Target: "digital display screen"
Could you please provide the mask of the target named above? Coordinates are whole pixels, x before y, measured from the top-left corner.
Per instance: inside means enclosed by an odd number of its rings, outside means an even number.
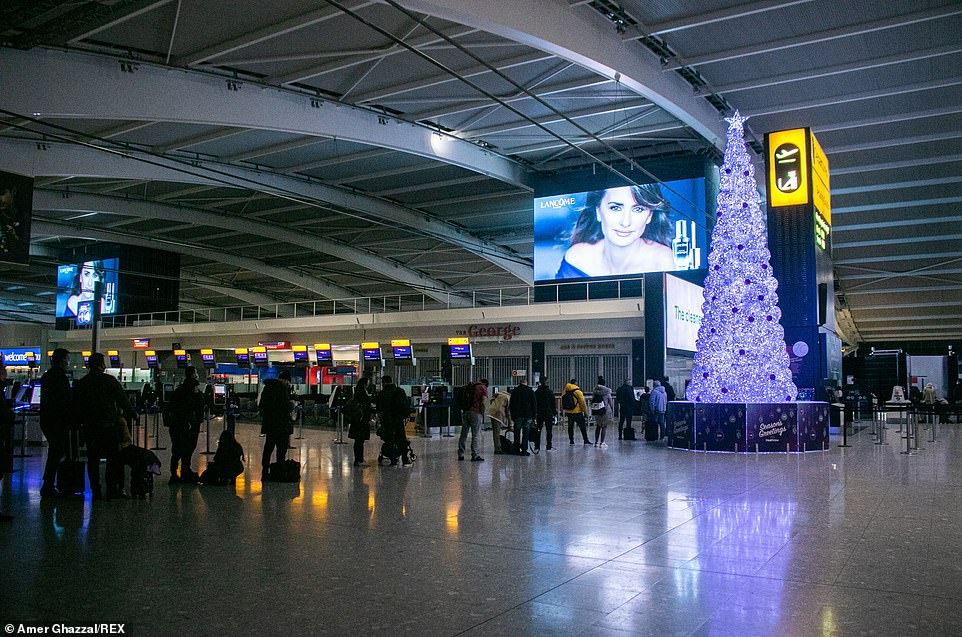
[[[374,361],[376,362],[381,360],[381,352],[379,348],[375,349],[363,349],[363,359],[366,361]]]
[[[695,178],[654,184],[618,187],[586,192],[564,194],[534,199],[534,279],[538,282],[561,280],[616,277],[651,272],[699,269],[707,265],[705,178]]]
[[[314,345],[316,359],[319,366],[329,365],[333,363],[333,358],[330,344],[318,343]]]
[[[94,286],[98,280],[103,282],[103,295],[101,301],[101,315],[108,315],[116,313],[118,308],[118,276],[119,258],[87,261],[82,264],[58,265],[56,309],[56,318],[75,318],[77,325],[91,324],[93,317]]]
[[[185,350],[176,350],[174,351],[176,362],[177,367],[182,369],[187,367],[188,360],[187,359],[187,354]]]
[[[209,368],[215,366],[215,356],[212,350],[201,350],[201,356],[204,366]]]
[[[30,360],[36,361],[40,354],[40,350],[19,348],[13,349],[6,349],[2,351],[2,358],[4,365],[11,366],[30,366]]]
[[[295,363],[307,363],[309,360],[308,351],[293,351],[293,359]]]
[[[456,345],[450,345],[450,355],[451,359],[471,359],[471,348],[470,344],[458,344]]]
[[[269,365],[268,358],[268,353],[266,352],[254,351],[254,362],[255,366],[261,367],[261,366],[265,367]]]
[[[695,352],[698,333],[703,317],[702,307],[704,288],[670,275],[665,277],[666,315],[666,348],[688,351]]]
[[[121,363],[120,359],[119,352],[115,351],[109,351],[108,354],[109,361],[112,368],[117,368],[121,367]]]
[[[227,386],[222,384],[215,384],[213,387],[213,401],[215,405],[226,405]]]
[[[38,383],[33,384],[32,393],[30,399],[30,405],[40,405],[42,386]]]
[[[236,356],[238,366],[245,367],[249,365],[249,354],[245,352],[243,353],[237,353]]]
[[[412,352],[410,346],[395,346],[393,348],[394,360],[412,360]]]
[[[158,358],[156,354],[151,351],[145,352],[145,354],[148,367],[152,368],[156,367],[158,362]]]

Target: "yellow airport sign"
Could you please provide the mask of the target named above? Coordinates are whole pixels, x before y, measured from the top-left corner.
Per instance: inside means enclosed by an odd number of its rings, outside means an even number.
[[[808,153],[808,130],[803,128],[768,133],[768,194],[770,205],[776,207],[804,205],[810,202],[809,194],[810,184]]]

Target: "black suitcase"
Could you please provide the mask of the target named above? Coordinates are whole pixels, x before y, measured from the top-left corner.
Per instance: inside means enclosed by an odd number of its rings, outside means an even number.
[[[645,440],[650,442],[659,440],[659,426],[654,418],[649,418],[645,423]]]
[[[68,443],[64,459],[59,464],[56,477],[56,487],[62,494],[81,494],[85,491],[86,481],[85,477],[86,469],[86,462],[81,459],[80,448],[79,431],[73,430],[68,433]]]
[[[133,497],[145,498],[153,493],[154,483],[154,477],[153,473],[147,471],[136,473],[132,471],[130,483],[130,495]]]
[[[288,459],[283,462],[276,462],[269,464],[267,472],[267,480],[274,482],[299,482],[301,465],[297,461]]]
[[[626,426],[623,431],[623,440],[629,440],[633,441],[637,439],[635,429],[630,426]]]

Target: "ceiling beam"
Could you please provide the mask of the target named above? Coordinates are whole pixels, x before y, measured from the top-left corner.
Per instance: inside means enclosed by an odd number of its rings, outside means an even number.
[[[162,154],[177,150],[181,150],[223,139],[235,136],[249,131],[251,129],[230,127],[231,128],[221,128],[208,132],[174,141],[166,144],[152,146],[152,151],[156,153]]]
[[[35,210],[64,212],[96,212],[198,225],[260,236],[302,247],[318,253],[327,254],[370,270],[390,279],[409,285],[437,300],[450,301],[452,307],[471,306],[457,291],[440,281],[424,275],[397,262],[384,258],[372,251],[363,250],[335,240],[287,228],[280,224],[257,221],[234,215],[148,201],[40,189],[35,190],[33,204]]]
[[[648,34],[660,35],[704,26],[720,22],[752,16],[772,10],[787,8],[810,2],[813,0],[758,0],[754,2],[742,3],[712,11],[700,11],[696,14],[676,17],[645,25],[644,31]],[[591,0],[579,0],[576,4],[588,4]]]
[[[823,43],[834,40],[868,34],[962,14],[962,9],[955,3],[947,6],[868,22],[861,22],[841,27],[734,48],[701,55],[685,57],[682,62],[674,62],[665,66],[665,70],[677,70],[684,67],[692,67],[733,60],[756,55],[775,52],[797,47]]]
[[[717,111],[705,100],[694,95],[690,84],[676,74],[664,73],[658,59],[645,49],[632,42],[624,42],[608,21],[599,14],[547,6],[541,0],[515,0],[506,3],[502,0],[402,0],[399,4],[408,9],[479,29],[548,53],[581,66],[597,74],[620,83],[626,91],[642,96],[694,130],[719,150],[725,149],[726,129]]]
[[[3,108],[16,113],[41,113],[37,117],[48,119],[83,119],[161,121],[231,128],[270,130],[298,135],[329,137],[413,154],[455,165],[521,187],[526,187],[524,171],[518,163],[468,141],[448,136],[439,144],[436,132],[427,127],[385,116],[370,110],[329,102],[293,91],[231,80],[196,71],[185,71],[142,62],[134,73],[123,72],[115,57],[42,49],[24,51],[0,48],[0,76],[18,77],[16,90],[6,91],[0,101]]]
[[[174,0],[158,0],[134,10],[117,16],[112,19],[80,33],[74,35],[68,40],[68,44],[75,44],[104,31],[111,29],[139,16],[171,3]],[[106,2],[101,4],[109,5],[113,3]]]
[[[490,67],[484,65],[475,64],[457,69],[453,69],[458,75],[432,73],[401,84],[388,86],[357,95],[354,99],[355,103],[377,102],[406,93],[417,91],[459,81],[459,77],[470,78],[481,76],[491,73]],[[501,61],[492,61],[491,65],[500,70],[506,70],[531,64],[552,60],[552,56],[543,52],[530,52]],[[398,47],[401,53],[406,52],[404,48]]]
[[[932,134],[888,139],[877,139],[860,143],[831,146],[829,152],[833,157],[841,153],[856,152],[901,146],[951,140],[962,138],[962,131],[956,130],[950,130]]]
[[[919,187],[924,187],[962,183],[962,175],[939,178],[880,183],[863,186],[843,187],[844,188],[833,187],[830,193],[834,196],[875,192],[886,190],[900,190]]]
[[[943,154],[922,158],[870,164],[862,164],[854,166],[849,166],[831,169],[831,175],[857,174],[867,172],[912,168],[923,166],[928,166],[933,164],[962,162],[962,154]]]
[[[267,83],[281,85],[303,83],[321,75],[342,71],[357,65],[378,61],[391,56],[402,54],[408,52],[405,48],[395,43],[384,45],[383,50],[372,55],[362,55],[353,59],[337,61],[320,65],[313,65],[268,78]],[[419,48],[444,42],[443,38],[431,33],[404,40],[407,44],[415,48]],[[476,33],[476,29],[457,25],[442,32],[449,37],[456,38]],[[361,103],[363,99],[353,98],[354,103]]]
[[[958,203],[962,203],[962,197],[942,197],[938,198],[934,198],[899,201],[854,206],[832,207],[832,214],[844,214],[864,212],[873,212],[883,210],[894,210],[898,209],[945,205]],[[842,228],[853,227],[857,226],[843,226]],[[920,223],[920,219],[915,222]]]
[[[204,48],[175,58],[172,62],[174,66],[191,66],[210,61],[227,54],[286,35],[305,28],[310,27],[341,16],[341,12],[326,5],[325,7],[295,16],[217,43]],[[350,6],[356,10],[376,3],[372,1],[350,1]]]
[[[868,70],[955,54],[962,51],[962,46],[954,44],[945,46],[906,52],[901,52],[890,56],[878,57],[830,66],[816,66],[800,71],[768,77],[760,75],[754,76],[750,79],[721,85],[713,85],[709,88],[701,88],[696,91],[699,95],[726,94],[815,79]]]
[[[760,117],[783,113],[814,109],[861,101],[874,100],[924,91],[944,89],[962,84],[962,76],[925,81],[912,84],[876,89],[854,93],[844,93],[837,96],[820,98],[804,101],[794,101],[790,103],[748,109],[747,117]]]
[[[288,200],[303,200],[309,205],[313,202],[324,202],[347,211],[355,211],[361,216],[392,227],[402,226],[414,233],[441,239],[474,253],[506,270],[526,283],[532,283],[533,271],[530,262],[508,249],[476,237],[468,231],[423,212],[365,194],[279,174],[197,160],[186,162],[128,151],[121,155],[69,144],[47,144],[44,150],[38,150],[35,143],[0,138],[0,169],[33,176],[74,175],[165,181],[242,188],[275,195]]]
[[[889,245],[902,245],[912,243],[927,243],[939,241],[957,241],[962,240],[962,234],[947,234],[920,236],[914,233],[913,236],[888,239],[854,241],[833,243],[833,248],[840,249],[846,249],[866,247],[875,247]]]

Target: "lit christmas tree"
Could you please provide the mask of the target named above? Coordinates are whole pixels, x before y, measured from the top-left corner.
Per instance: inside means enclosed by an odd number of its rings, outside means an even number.
[[[765,223],[760,206],[753,166],[744,142],[743,119],[737,112],[730,118],[724,162],[720,176],[720,188],[717,200],[717,221],[713,231],[704,291],[703,321],[699,329],[692,380],[685,394],[690,401],[707,403],[775,403],[793,401],[798,393],[792,379],[776,291],[777,282],[772,273]]]

